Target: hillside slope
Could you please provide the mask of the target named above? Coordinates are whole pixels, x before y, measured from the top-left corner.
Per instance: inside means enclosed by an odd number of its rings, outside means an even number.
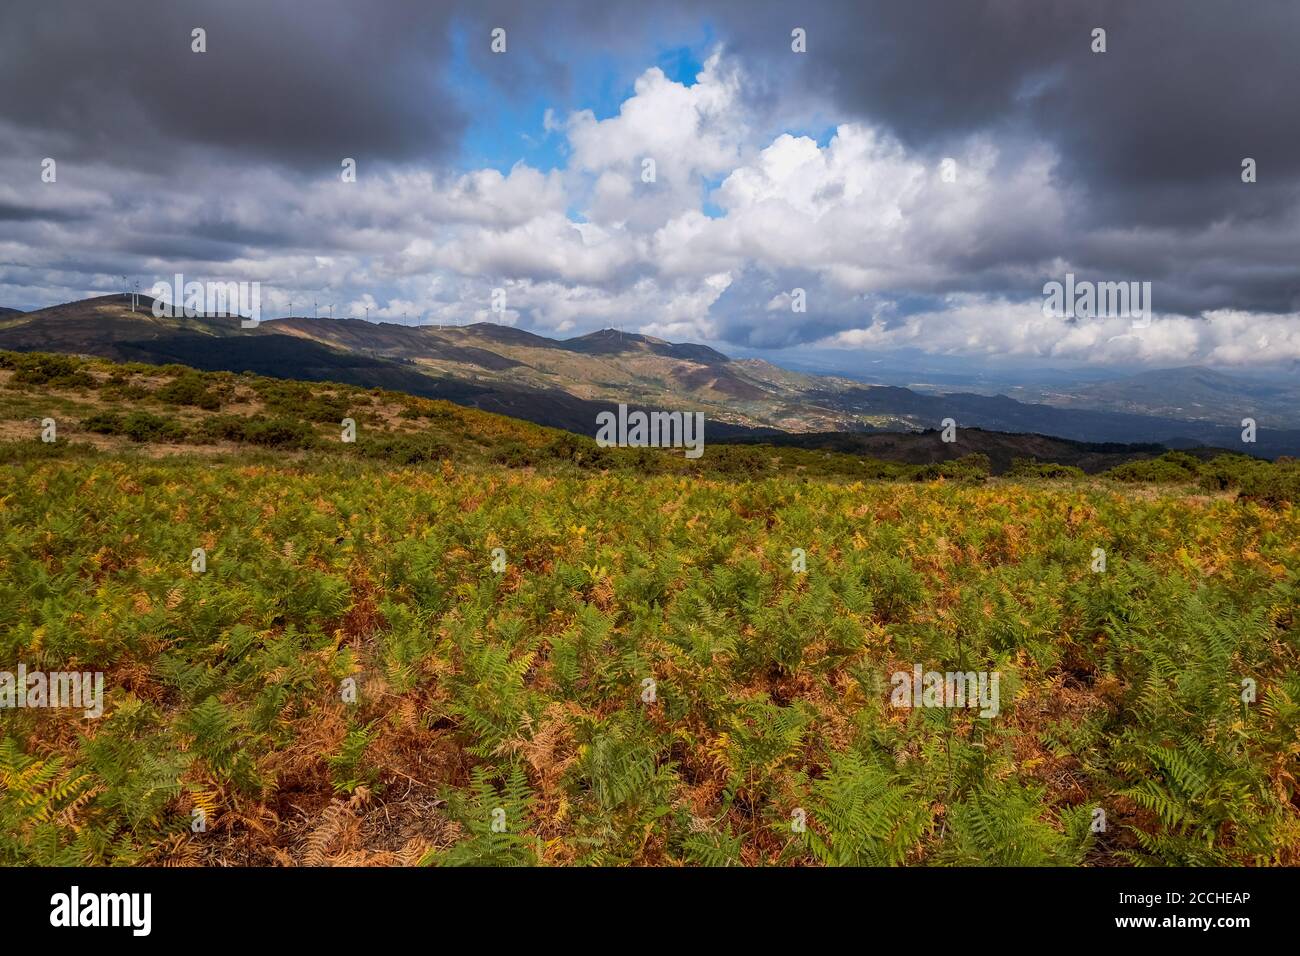
[[[159,366],[39,353],[0,353],[0,441],[34,440],[44,419],[55,419],[60,439],[114,450],[138,442],[157,452],[229,453],[242,444],[301,451],[330,451],[397,461],[452,459],[462,464],[491,462],[521,465],[579,463],[588,468],[631,468],[639,472],[674,471],[684,474],[810,474],[866,478],[913,477],[967,474],[966,457],[981,458],[980,468],[1000,475],[1021,459],[1075,466],[1090,473],[1159,457],[1166,449],[1156,445],[1091,445],[1040,436],[961,429],[954,443],[944,443],[937,432],[839,433],[740,437],[716,434],[716,424],[705,421],[705,457],[686,461],[679,450],[599,448],[592,439],[490,412],[403,392],[332,382],[297,382],[244,373],[200,371],[176,364]],[[357,442],[340,445],[342,419],[350,418],[357,424]],[[322,376],[335,369],[322,365]]]
[[[1300,430],[1277,428],[1248,395],[1225,403],[1213,420],[1020,402],[1009,397],[962,393],[933,394],[787,371],[756,360],[733,361],[711,348],[607,330],[568,340],[551,340],[523,330],[489,324],[411,327],[352,319],[290,318],[264,321],[255,329],[241,329],[236,317],[154,318],[144,300],[132,313],[129,296],[110,296],[0,318],[0,349],[53,351],[159,363],[176,362],[210,370],[249,371],[291,379],[341,382],[394,389],[498,412],[589,435],[594,433],[597,414],[621,402],[642,408],[704,411],[717,435],[793,432],[924,430],[951,418],[964,428],[1048,435],[1083,442],[1157,443],[1172,447],[1203,445],[1238,449],[1262,456],[1300,455]],[[1239,420],[1247,416],[1258,420],[1257,440],[1251,448],[1242,447]]]

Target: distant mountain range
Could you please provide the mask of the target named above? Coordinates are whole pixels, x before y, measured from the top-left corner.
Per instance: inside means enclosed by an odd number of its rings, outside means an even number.
[[[1158,416],[1176,419],[1238,425],[1244,415],[1283,426],[1300,426],[1300,376],[1288,381],[1255,381],[1206,368],[1193,366],[1147,371],[1110,381],[1072,386],[1067,389],[1043,388],[1015,389],[1015,398],[1066,408],[1081,408]]]
[[[149,297],[141,296],[133,313],[130,295],[110,295],[28,312],[0,309],[0,349],[75,353],[156,364],[177,363],[207,370],[249,371],[277,377],[383,387],[455,402],[589,435],[594,434],[596,414],[620,401],[636,407],[705,411],[712,437],[794,433],[868,433],[933,430],[950,417],[962,428],[1051,436],[1086,443],[1154,443],[1169,447],[1214,446],[1268,456],[1300,454],[1300,429],[1274,426],[1275,420],[1294,425],[1297,393],[1284,385],[1261,385],[1197,368],[1146,373],[1113,382],[1081,384],[1067,391],[1038,390],[1030,400],[968,392],[933,393],[786,370],[761,359],[733,359],[705,345],[671,343],[649,336],[605,330],[561,341],[511,327],[485,323],[462,326],[409,326],[360,320],[299,317],[265,320],[255,329],[241,329],[238,317],[156,318]],[[1241,418],[1259,422],[1255,445],[1241,443]]]

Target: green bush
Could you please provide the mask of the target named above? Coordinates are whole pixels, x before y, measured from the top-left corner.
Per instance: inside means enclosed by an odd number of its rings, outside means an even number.
[[[915,470],[915,466],[873,458],[864,458],[862,462],[861,477],[870,480],[904,480],[910,478]]]
[[[128,694],[113,680],[104,714],[89,733],[27,710],[8,715],[0,744],[0,865],[133,865],[193,861],[210,864],[343,859],[485,864],[610,865],[1294,865],[1300,838],[1293,769],[1300,684],[1295,658],[1300,511],[1088,485],[858,482],[779,474],[754,482],[717,480],[709,462],[796,461],[810,469],[856,458],[758,447],[685,461],[679,450],[604,449],[619,465],[606,476],[569,465],[586,440],[500,424],[456,439],[458,453],[485,456],[510,438],[565,473],[532,475],[487,467],[458,468],[454,480],[378,464],[322,428],[321,453],[294,460],[252,447],[210,461],[113,455],[35,461],[61,447],[29,442],[0,471],[0,657],[43,667],[66,661],[130,677]],[[455,826],[417,843],[343,842],[335,825],[385,827],[384,794],[397,826],[410,765],[392,755],[437,745],[442,809]],[[1001,673],[999,715],[958,707],[911,709],[890,687],[914,668]],[[264,816],[265,829],[240,826],[241,840],[186,846],[192,808],[270,805],[290,787],[313,821]],[[213,433],[271,432],[272,421],[213,416]],[[340,721],[339,681],[356,673],[368,688]],[[206,576],[184,572],[195,543],[210,547]],[[1093,807],[1118,807],[1105,833],[1090,833]],[[1257,472],[1293,479],[1296,463],[1260,464]],[[1093,541],[1111,553],[1105,574],[1090,568]],[[1244,677],[1258,682],[1259,701],[1241,700]],[[492,567],[496,545],[508,554],[506,575]],[[642,458],[665,475],[637,476]],[[386,437],[434,443],[439,434]],[[123,408],[104,427],[126,427]]]
[[[1233,454],[1219,456],[1201,465],[1197,483],[1203,488],[1212,491],[1222,491],[1240,487],[1243,481],[1259,472],[1271,470],[1274,466],[1265,461],[1245,455]]]
[[[199,407],[206,410],[217,410],[221,404],[220,398],[208,391],[206,384],[202,376],[196,373],[188,373],[180,376],[161,388],[156,394],[157,398],[169,404]]]
[[[248,419],[238,416],[228,415],[212,415],[202,420],[197,427],[196,438],[205,442],[222,441],[220,440],[239,442],[245,441],[245,426]]]
[[[408,465],[440,460],[452,457],[452,450],[447,444],[427,435],[419,435],[371,439],[357,444],[360,452],[367,457],[375,458],[401,465]]]
[[[120,433],[137,442],[179,442],[184,440],[187,434],[184,426],[175,420],[141,411],[133,411],[123,421]]]
[[[1191,456],[1181,452],[1168,452],[1156,458],[1127,462],[1104,473],[1105,477],[1118,481],[1127,482],[1185,483],[1196,479],[1200,468],[1200,462]]]
[[[348,415],[351,405],[350,399],[343,395],[320,395],[313,398],[296,409],[296,414],[309,421],[320,422],[338,423]]]
[[[268,412],[278,415],[304,419],[309,421],[338,423],[355,403],[349,396],[318,391],[322,386],[299,382],[259,379],[252,383]]]
[[[14,384],[45,385],[58,388],[77,387],[96,387],[96,381],[81,368],[81,361],[68,356],[38,353],[24,354],[9,353],[14,356],[10,361],[15,373],[12,380]]]
[[[104,401],[125,403],[141,401],[150,397],[152,393],[147,389],[140,385],[123,380],[120,384],[114,381],[103,387],[100,393]]]
[[[1248,473],[1240,481],[1239,499],[1249,501],[1253,500],[1264,504],[1276,506],[1286,503],[1300,501],[1300,466],[1274,464]]]
[[[81,426],[84,430],[94,433],[116,435],[122,434],[124,420],[122,416],[114,413],[99,413],[82,421]]]
[[[521,442],[511,441],[504,443],[496,449],[492,455],[492,462],[514,468],[535,466],[540,458],[539,451]]]
[[[584,468],[600,470],[612,467],[616,462],[609,449],[597,445],[595,441],[586,437],[565,433],[554,440],[545,450],[546,456],[559,461],[567,461]]]
[[[711,447],[707,446],[703,456],[696,460],[709,470],[723,476],[750,478],[761,476],[769,467],[768,449],[737,445],[716,445]],[[656,473],[663,470],[652,465],[644,469],[649,473]]]
[[[1012,464],[1005,476],[1013,478],[1039,478],[1055,480],[1070,479],[1080,479],[1086,477],[1085,473],[1079,468],[1075,466],[1063,465],[1051,462],[1042,462],[1035,459],[1018,457],[1013,459]]]
[[[265,418],[258,415],[245,420],[243,431],[243,440],[253,444],[284,449],[307,449],[317,446],[317,437],[310,425],[301,421],[284,418]]]
[[[187,431],[183,424],[175,420],[141,411],[134,411],[124,417],[114,413],[99,413],[82,421],[81,428],[93,433],[125,436],[136,442],[180,442],[186,439]]]
[[[207,442],[220,441],[243,442],[269,447],[290,450],[308,449],[318,446],[318,439],[313,429],[305,422],[287,418],[269,418],[260,415],[248,417],[229,415],[217,415],[204,419],[197,427],[197,439]]]
[[[991,462],[987,455],[980,453],[972,453],[953,460],[935,463],[920,467],[912,478],[916,481],[930,481],[940,479],[948,481],[957,481],[977,483],[985,481],[991,473]]]

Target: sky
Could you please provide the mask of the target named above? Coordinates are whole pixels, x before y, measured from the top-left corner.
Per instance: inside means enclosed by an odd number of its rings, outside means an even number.
[[[434,0],[147,0],[129,5],[45,0],[0,8],[0,305],[29,309],[167,280],[260,282],[264,318],[328,312],[410,324],[497,321],[560,338],[611,326],[773,359],[843,355],[843,367],[898,352],[957,362],[1130,367],[1202,364],[1246,371],[1300,364],[1300,55],[1300,5],[1291,0],[1093,0],[867,0],[784,3],[750,0],[438,3]],[[1151,321],[1044,313],[1044,285],[1070,275],[1091,282],[1150,282]],[[205,30],[206,52],[193,51],[193,29]],[[344,182],[343,160],[355,160],[356,182]],[[1254,160],[1255,182],[1243,182],[1243,160]],[[504,30],[505,52],[492,51],[495,29]]]

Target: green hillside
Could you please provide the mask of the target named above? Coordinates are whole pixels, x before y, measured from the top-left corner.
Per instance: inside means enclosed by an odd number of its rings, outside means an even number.
[[[0,864],[464,865],[1300,864],[1300,621],[1300,513],[1293,506],[1296,464],[1172,454],[1127,463],[1101,477],[1025,460],[999,478],[978,457],[944,465],[894,463],[814,449],[710,445],[698,461],[651,449],[601,449],[582,437],[402,393],[4,352],[0,377],[0,669],[103,672],[103,715],[17,706],[0,714]],[[916,669],[998,675],[996,712],[899,700],[893,684]],[[357,422],[356,443],[340,441],[342,418]],[[56,422],[56,441],[38,439],[45,418]]]

